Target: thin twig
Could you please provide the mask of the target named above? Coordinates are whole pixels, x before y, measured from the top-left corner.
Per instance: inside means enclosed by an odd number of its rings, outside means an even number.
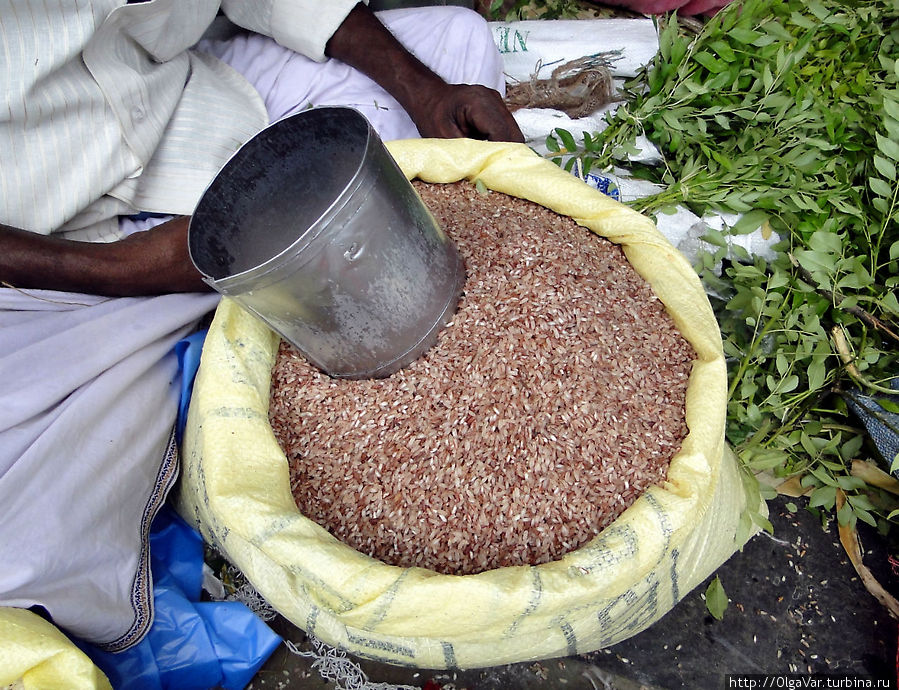
[[[793,253],[787,253],[792,264],[799,272],[802,279],[813,287],[818,292],[829,300],[838,308],[852,314],[873,328],[881,330],[899,343],[899,336],[888,327],[879,319],[857,305],[842,306],[845,296],[838,292],[831,291],[820,286],[809,271],[801,266],[792,254]]]
[[[94,305],[92,304],[50,299],[45,297],[39,296],[25,290],[17,287],[5,281],[0,281],[0,286],[13,290],[23,295],[33,299],[49,303],[71,306],[78,306],[89,307]],[[108,301],[112,298],[108,298],[102,302]]]
[[[850,377],[860,385],[874,391],[891,395],[897,395],[897,390],[881,386],[870,381],[864,376],[863,376],[854,363],[855,358],[850,351],[848,345],[845,335],[841,326],[834,326],[831,331],[834,346]]]

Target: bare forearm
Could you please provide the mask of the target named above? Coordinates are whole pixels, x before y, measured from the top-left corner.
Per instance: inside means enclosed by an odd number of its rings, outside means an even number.
[[[427,67],[406,50],[366,5],[360,3],[350,13],[329,41],[325,49],[326,55],[344,62],[370,77],[395,98],[408,111],[415,106],[416,95],[421,96],[422,90],[443,88],[444,82]]]
[[[507,141],[524,141],[523,135],[498,92],[483,85],[448,84],[408,51],[364,4],[357,4],[328,42],[325,51],[328,56],[344,62],[365,74],[395,98],[412,119],[423,137],[463,137]]]
[[[116,242],[106,243],[77,242],[28,232],[0,225],[0,282],[16,287],[62,290],[112,296],[132,296],[209,290],[190,261],[187,246],[187,226],[189,218],[175,219],[150,230]]]

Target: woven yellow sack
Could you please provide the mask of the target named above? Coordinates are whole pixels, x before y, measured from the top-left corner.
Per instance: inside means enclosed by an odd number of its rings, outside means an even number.
[[[27,610],[0,606],[0,688],[10,687],[39,690],[53,688],[65,688],[69,690],[110,690],[111,686],[105,675],[93,664],[91,660],[54,626],[39,616]]]
[[[696,273],[648,219],[592,189],[522,145],[453,140],[396,141],[387,145],[407,177],[442,183],[479,179],[490,189],[535,201],[622,245],[630,262],[654,289],[697,354],[686,398],[688,436],[671,463],[666,483],[650,489],[592,542],[556,561],[534,567],[507,567],[467,576],[441,575],[424,569],[391,567],[349,548],[299,512],[290,492],[288,463],[267,420],[271,372],[279,339],[265,325],[226,299],[221,303],[207,337],[185,434],[180,510],[214,546],[221,550],[280,613],[319,639],[362,657],[426,668],[473,668],[583,653],[619,642],[655,622],[735,551],[739,520],[746,501],[735,459],[725,448],[726,373],[719,329]]]

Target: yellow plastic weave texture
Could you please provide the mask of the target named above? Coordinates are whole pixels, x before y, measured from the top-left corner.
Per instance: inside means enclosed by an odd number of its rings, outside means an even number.
[[[387,145],[407,177],[442,183],[478,179],[491,189],[535,201],[622,245],[630,262],[651,285],[697,353],[687,394],[688,437],[672,462],[666,483],[648,490],[623,515],[587,545],[557,561],[539,566],[503,568],[469,576],[446,576],[426,570],[391,567],[350,549],[298,512],[290,491],[288,465],[267,420],[271,374],[279,338],[263,324],[227,299],[219,307],[205,344],[185,437],[179,511],[198,526],[205,538],[227,555],[280,613],[322,640],[362,657],[426,668],[473,668],[583,653],[614,644],[648,627],[735,552],[737,525],[746,501],[735,458],[725,449],[726,373],[719,329],[701,283],[686,261],[645,217],[603,195],[522,145],[456,140],[408,140]]]

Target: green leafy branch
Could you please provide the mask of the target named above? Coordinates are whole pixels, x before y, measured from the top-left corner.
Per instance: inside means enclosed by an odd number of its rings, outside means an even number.
[[[851,473],[857,459],[883,463],[846,404],[846,394],[857,389],[883,393],[899,371],[897,349],[899,306],[894,289],[899,281],[899,61],[899,4],[895,0],[843,3],[832,0],[747,0],[736,2],[710,20],[697,36],[681,31],[673,17],[660,33],[660,51],[647,69],[625,87],[627,102],[608,118],[604,131],[584,135],[581,142],[562,129],[546,139],[550,157],[562,166],[605,169],[625,164],[634,175],[663,185],[663,191],[632,203],[639,211],[654,214],[682,204],[700,215],[725,211],[742,214],[742,220],[722,233],[710,231],[704,238],[713,249],[701,255],[696,268],[712,296],[729,365],[728,439],[747,469],[778,481],[799,476],[812,508],[824,515],[835,512],[842,526],[861,520],[885,530],[898,516],[895,495]],[[753,258],[729,241],[731,235],[754,231],[761,226],[783,238],[774,261]],[[644,136],[663,152],[663,166],[631,162]],[[846,500],[837,508],[839,491]]]

